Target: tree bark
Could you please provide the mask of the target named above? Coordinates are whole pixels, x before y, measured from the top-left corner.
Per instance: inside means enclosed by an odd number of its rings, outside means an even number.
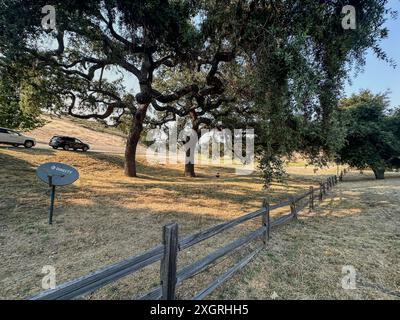
[[[185,173],[184,171],[185,176],[190,177],[196,177],[194,163],[189,163],[185,164]]]
[[[372,168],[373,171],[376,179],[378,180],[385,179],[385,169],[383,168]]]
[[[196,177],[195,170],[195,161],[194,157],[195,153],[194,151],[197,145],[197,141],[200,135],[199,129],[199,125],[196,120],[197,120],[195,115],[194,117],[191,113],[192,121],[192,128],[196,133],[197,137],[196,143],[191,146],[192,147],[187,150],[186,151],[185,158],[185,162],[184,175],[188,177]],[[190,141],[190,136],[189,138],[188,136],[186,144]],[[191,152],[191,149],[193,149],[193,152]]]
[[[185,160],[184,175],[188,177],[196,177],[195,170],[194,156],[194,152],[191,151],[191,148],[195,148],[197,146],[195,145],[192,147],[187,149],[185,155]],[[190,138],[188,138],[187,141],[188,144]]]
[[[141,105],[138,109],[132,120],[131,127],[127,139],[126,147],[125,152],[125,169],[124,171],[126,176],[131,177],[137,177],[136,162],[136,153],[142,131],[143,131],[143,123],[146,113],[148,105]]]

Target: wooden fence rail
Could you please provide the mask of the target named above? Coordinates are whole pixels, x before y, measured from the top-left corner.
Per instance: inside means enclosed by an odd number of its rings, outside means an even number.
[[[217,225],[193,235],[178,239],[178,224],[172,223],[163,227],[162,244],[139,255],[111,265],[74,280],[61,284],[54,289],[45,291],[29,299],[32,300],[64,300],[73,299],[94,291],[108,284],[157,262],[161,261],[160,274],[160,285],[152,289],[137,299],[166,300],[176,300],[176,287],[185,281],[201,272],[219,259],[237,250],[261,237],[263,244],[242,259],[203,289],[194,295],[193,300],[202,299],[211,293],[220,285],[248,263],[261,249],[266,247],[270,237],[271,229],[297,218],[299,212],[308,206],[311,211],[315,207],[315,194],[319,194],[318,199],[322,201],[327,192],[340,181],[343,181],[343,177],[346,171],[342,171],[339,176],[328,177],[326,181],[321,183],[319,188],[311,187],[306,193],[293,197],[276,205],[270,205],[265,199],[261,209],[247,214],[230,221]],[[245,222],[258,217],[262,217],[262,223],[260,228],[231,242],[223,247],[177,271],[177,260],[179,252],[184,250]],[[271,221],[270,216],[271,211],[288,206],[290,207],[290,213],[279,217]]]

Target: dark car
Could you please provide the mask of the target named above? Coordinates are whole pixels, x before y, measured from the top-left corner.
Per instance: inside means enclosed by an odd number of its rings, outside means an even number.
[[[90,146],[87,144],[76,138],[63,136],[54,136],[50,141],[49,145],[54,149],[62,148],[67,151],[71,149],[75,151],[79,149],[80,149],[85,152],[89,150]]]

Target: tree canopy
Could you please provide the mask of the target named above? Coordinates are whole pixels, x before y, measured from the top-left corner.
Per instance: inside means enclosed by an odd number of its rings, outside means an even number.
[[[399,117],[395,114],[388,113],[389,109],[389,101],[386,94],[372,94],[370,91],[366,90],[358,94],[342,100],[340,104],[342,121],[346,131],[345,144],[339,151],[339,156],[341,161],[359,169],[371,168],[375,174],[376,179],[383,179],[385,170],[387,168],[399,167],[400,151],[400,124]]]
[[[127,138],[125,174],[136,177],[135,155],[145,124],[155,122],[164,123],[178,116],[190,119],[195,128],[203,124],[210,125],[221,122],[227,127],[254,128],[256,132],[256,151],[268,183],[282,168],[282,158],[300,152],[314,163],[323,164],[334,155],[342,140],[337,120],[338,99],[351,64],[363,64],[365,51],[371,47],[380,58],[388,59],[379,47],[379,40],[387,36],[387,30],[382,27],[388,11],[385,7],[387,0],[348,1],[356,8],[357,27],[354,31],[342,28],[344,1],[296,1],[235,0],[231,1],[151,0],[128,1],[124,0],[52,1],[56,11],[55,30],[46,30],[41,24],[42,8],[47,4],[45,0],[2,0],[0,4],[0,24],[8,26],[0,30],[0,60],[34,62],[44,81],[46,90],[56,99],[51,103],[54,108],[80,118],[111,119],[116,123],[130,121]],[[138,92],[127,92],[120,78],[112,80],[103,74],[111,71],[124,72],[138,82]]]
[[[12,129],[25,130],[30,130],[42,125],[43,121],[40,117],[43,109],[47,108],[51,98],[47,95],[47,91],[41,89],[41,77],[31,69],[24,72],[14,63],[9,65],[0,65],[0,126]]]

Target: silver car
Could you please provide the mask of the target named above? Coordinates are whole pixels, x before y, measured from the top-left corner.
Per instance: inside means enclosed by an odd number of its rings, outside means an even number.
[[[0,127],[0,144],[5,144],[12,145],[16,147],[20,146],[24,146],[26,148],[31,148],[36,145],[36,141],[34,138],[26,136],[14,130],[9,129]]]

